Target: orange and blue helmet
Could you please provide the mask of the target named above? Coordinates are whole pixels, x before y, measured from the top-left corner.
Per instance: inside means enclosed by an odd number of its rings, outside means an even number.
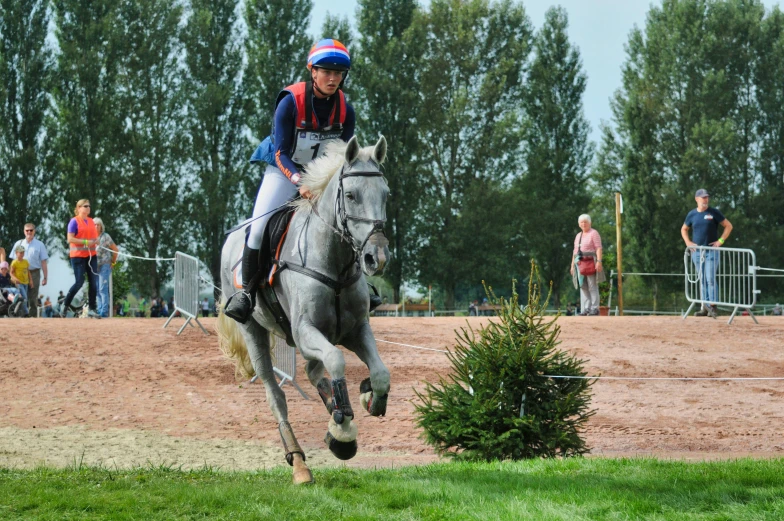
[[[323,39],[313,45],[308,55],[307,68],[310,69],[313,67],[342,71],[348,71],[351,67],[351,63],[350,56],[347,49],[342,43],[335,39]]]

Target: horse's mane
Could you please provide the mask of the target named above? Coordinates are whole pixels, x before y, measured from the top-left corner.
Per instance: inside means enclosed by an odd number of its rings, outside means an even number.
[[[290,204],[298,211],[312,209],[312,203],[316,203],[323,194],[332,178],[338,173],[345,162],[345,153],[348,144],[340,139],[336,139],[328,142],[325,149],[325,153],[318,158],[310,162],[304,169],[301,180],[301,184],[308,187],[313,195],[312,200],[302,199],[297,199]],[[357,161],[370,161],[372,157],[375,146],[368,146],[360,149]]]

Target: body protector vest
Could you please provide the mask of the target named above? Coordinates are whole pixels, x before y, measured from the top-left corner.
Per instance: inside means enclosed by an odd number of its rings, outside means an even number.
[[[292,148],[289,152],[289,156],[296,165],[300,168],[324,153],[323,143],[329,140],[337,139],[341,137],[346,116],[346,107],[345,96],[342,90],[338,90],[334,97],[333,107],[327,121],[319,122],[313,107],[313,89],[312,82],[300,82],[287,87],[281,91],[276,100],[276,108],[287,95],[291,94],[296,105],[295,114],[295,134]],[[274,126],[271,135],[262,142],[251,158],[251,163],[262,161],[274,165],[275,146],[274,139]]]

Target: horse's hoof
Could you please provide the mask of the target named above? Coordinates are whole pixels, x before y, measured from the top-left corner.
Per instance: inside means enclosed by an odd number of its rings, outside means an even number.
[[[368,405],[368,411],[371,415],[376,416],[385,416],[387,407],[388,393],[382,396],[378,396],[373,394],[370,399]]]
[[[293,465],[293,484],[298,485],[307,484],[311,484],[315,482],[314,478],[311,471],[303,460],[301,454],[295,454],[292,465]]]
[[[357,452],[357,444],[356,440],[358,431],[356,424],[349,420],[338,425],[332,418],[328,427],[328,431],[325,437],[325,442],[330,450],[338,459],[345,460],[353,458]]]
[[[310,470],[311,469],[305,469],[299,472],[295,471],[293,474],[293,484],[295,485],[312,484],[316,482]]]
[[[325,442],[334,456],[341,460],[348,460],[352,458],[356,455],[358,448],[356,440],[345,442],[338,441],[328,432],[325,437]]]

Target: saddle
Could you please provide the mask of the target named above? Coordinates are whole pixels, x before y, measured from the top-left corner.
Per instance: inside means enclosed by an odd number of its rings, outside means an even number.
[[[294,208],[283,208],[271,216],[264,231],[258,261],[259,270],[252,280],[252,286],[260,286],[264,284],[272,285],[275,277],[262,277],[258,274],[270,273],[275,267],[294,212]],[[242,255],[232,267],[234,286],[238,289],[242,289]],[[250,229],[250,225],[245,228],[246,244]]]
[[[286,207],[273,214],[270,218],[264,231],[261,246],[259,252],[258,271],[251,280],[250,287],[257,289],[260,297],[260,302],[271,312],[279,326],[286,336],[286,340],[289,345],[294,346],[290,322],[278,300],[273,288],[274,276],[278,268],[277,264],[295,209],[290,207]],[[232,268],[235,288],[242,289],[242,259],[240,258]],[[250,231],[250,225],[245,229],[246,239]]]
[[[295,209],[290,207],[286,207],[272,215],[265,230],[260,250],[259,267],[261,273],[269,274],[262,283],[267,285],[272,286],[277,266],[283,244],[286,238],[289,226],[293,217]]]

